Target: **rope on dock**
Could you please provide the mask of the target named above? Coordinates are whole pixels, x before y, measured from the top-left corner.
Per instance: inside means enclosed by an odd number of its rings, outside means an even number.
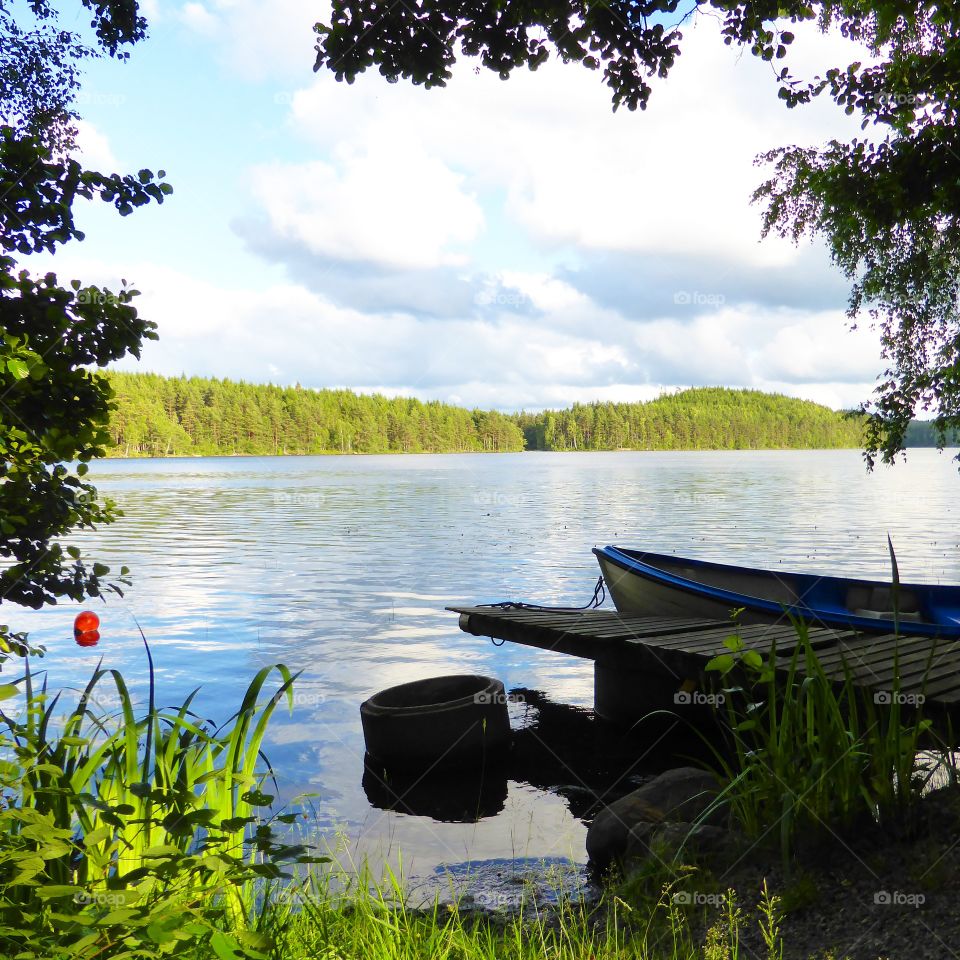
[[[606,600],[606,591],[603,577],[599,576],[595,585],[592,599],[585,605],[580,607],[558,606],[549,606],[533,604],[520,601],[505,601],[487,604],[481,606],[506,610],[524,610],[562,613],[567,612],[580,612],[597,608]]]

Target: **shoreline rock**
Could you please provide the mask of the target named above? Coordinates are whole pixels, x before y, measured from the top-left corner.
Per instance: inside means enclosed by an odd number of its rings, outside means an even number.
[[[729,819],[726,807],[717,803],[719,785],[715,776],[707,771],[691,767],[681,767],[667,771],[601,810],[587,831],[586,847],[591,867],[601,873],[614,864],[649,856],[672,846],[676,849],[691,841],[700,846],[718,844],[727,838],[726,827]]]

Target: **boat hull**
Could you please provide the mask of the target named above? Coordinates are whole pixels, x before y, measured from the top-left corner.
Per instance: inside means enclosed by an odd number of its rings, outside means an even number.
[[[729,619],[733,610],[739,610],[739,623],[787,623],[792,616],[822,626],[882,633],[896,632],[905,635],[960,637],[960,586],[901,584],[896,587],[884,582],[755,569],[607,546],[594,549],[609,593],[620,612],[649,616]]]
[[[623,613],[631,613],[654,617],[681,618],[700,618],[724,620],[730,619],[732,607],[728,603],[694,593],[688,593],[626,571],[605,557],[597,556],[606,587],[617,610]],[[746,623],[772,623],[786,619],[783,613],[775,614],[744,609],[738,621]]]

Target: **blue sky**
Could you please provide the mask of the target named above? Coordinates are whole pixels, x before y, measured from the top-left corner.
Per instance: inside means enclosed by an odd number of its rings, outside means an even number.
[[[447,89],[428,91],[366,75],[350,86],[313,71],[313,21],[324,16],[323,6],[294,0],[153,1],[145,6],[152,34],[123,65],[107,60],[91,65],[80,100],[82,148],[90,165],[109,170],[165,169],[176,191],[168,202],[121,220],[107,208],[86,207],[79,218],[89,238],[36,265],[109,286],[126,276],[142,291],[140,310],[159,324],[160,338],[131,369],[372,390],[506,409],[564,406],[579,399],[646,399],[666,389],[712,383],[777,390],[839,406],[865,400],[880,367],[876,338],[867,330],[849,333],[844,319],[845,285],[820,248],[759,239],[760,212],[748,200],[762,173],[751,161],[764,148],[856,135],[857,125],[827,104],[787,112],[768,66],[722,46],[714,21],[704,18],[685,32],[683,56],[669,79],[658,83],[648,112],[614,114],[599,75],[554,63],[504,82],[466,62]],[[800,30],[794,60],[802,73],[851,59],[844,40]]]

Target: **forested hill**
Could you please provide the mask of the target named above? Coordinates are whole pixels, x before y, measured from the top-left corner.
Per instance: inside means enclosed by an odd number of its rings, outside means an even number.
[[[574,404],[571,409],[519,416],[518,420],[523,428],[528,450],[687,449],[835,448],[861,446],[863,429],[860,421],[813,402],[751,390],[708,387],[685,390],[644,403],[606,403]]]
[[[359,394],[346,390],[311,390],[298,387],[286,388],[207,378],[165,378],[155,374],[107,373],[118,404],[111,418],[112,456],[165,456],[188,455],[513,451],[524,449],[524,435],[514,419],[498,412],[472,411],[437,402]]]
[[[118,404],[111,420],[112,456],[509,451],[524,450],[701,449],[859,447],[861,440],[859,422],[815,403],[753,391],[700,387],[644,403],[577,404],[566,410],[514,415],[465,409],[433,401],[356,394],[346,390],[312,390],[199,378],[167,378],[156,375],[110,372],[109,376]]]

